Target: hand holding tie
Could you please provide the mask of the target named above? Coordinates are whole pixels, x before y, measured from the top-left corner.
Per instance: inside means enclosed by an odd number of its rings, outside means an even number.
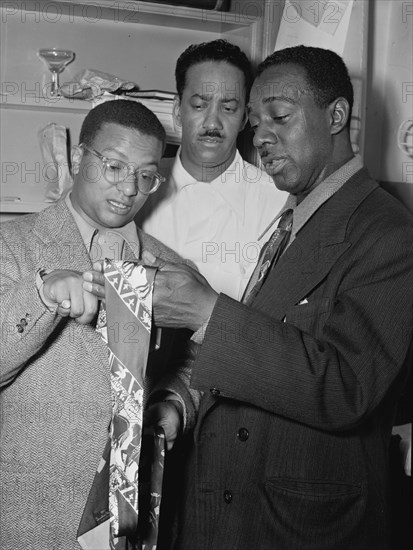
[[[144,253],[143,258],[146,264],[157,266],[158,270],[155,277],[153,300],[154,321],[158,327],[179,328],[187,328],[195,331],[208,321],[216,302],[218,295],[201,274],[186,264],[178,264],[166,263],[149,253]]]
[[[170,328],[187,328],[195,331],[208,321],[216,302],[218,295],[200,273],[186,264],[174,264],[166,262],[145,251],[142,258],[144,264],[158,268],[155,278],[153,300],[153,313],[156,326]],[[104,277],[100,270],[99,264],[93,264],[94,270],[83,273],[83,289],[100,299],[104,299]]]
[[[98,298],[83,288],[83,281],[82,274],[78,272],[70,270],[55,270],[43,276],[43,290],[44,296],[48,302],[57,304],[57,312],[60,316],[65,317],[69,316],[81,324],[88,324],[93,320],[98,311]]]

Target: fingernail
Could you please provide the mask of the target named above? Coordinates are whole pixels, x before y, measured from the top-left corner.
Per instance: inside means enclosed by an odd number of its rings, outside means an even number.
[[[91,273],[90,272],[86,272],[84,273],[83,274],[83,279],[86,281],[92,282],[93,281],[93,277]]]
[[[83,286],[83,289],[89,292],[92,292],[93,286],[90,282],[84,282],[82,286]]]

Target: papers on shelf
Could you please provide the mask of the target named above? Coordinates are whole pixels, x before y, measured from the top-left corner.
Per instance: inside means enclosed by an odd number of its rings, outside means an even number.
[[[141,90],[134,92],[127,92],[126,95],[135,98],[142,98],[162,100],[168,100],[173,101],[176,94],[172,92],[163,91],[159,90]]]
[[[316,2],[312,0],[286,0],[282,18],[274,50],[300,45],[313,46],[332,50],[343,56],[354,0],[337,0],[333,2],[326,0],[320,0]]]

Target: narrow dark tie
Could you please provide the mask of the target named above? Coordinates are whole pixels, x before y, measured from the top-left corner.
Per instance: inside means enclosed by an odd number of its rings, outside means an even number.
[[[282,214],[278,226],[262,249],[257,264],[245,290],[241,301],[248,305],[252,303],[265,281],[271,268],[275,265],[288,243],[291,234],[293,213],[293,209],[288,209]]]

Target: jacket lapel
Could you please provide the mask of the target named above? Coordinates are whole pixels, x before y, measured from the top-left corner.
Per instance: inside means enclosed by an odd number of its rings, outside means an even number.
[[[307,295],[323,280],[340,257],[352,244],[346,240],[346,230],[350,218],[361,203],[373,190],[377,188],[377,183],[370,179],[366,170],[362,169],[358,172],[317,211],[298,234],[296,238],[281,257],[277,264],[268,277],[260,292],[253,303],[254,308],[268,310],[268,301],[271,300],[271,314],[274,318],[283,319],[288,308],[296,304]]]
[[[371,179],[366,169],[362,169],[351,178],[327,201],[318,210],[298,234],[296,239],[287,249],[271,272],[251,306],[255,309],[267,312],[275,319],[282,321],[288,308],[296,304],[313,290],[318,283],[325,277],[340,257],[352,244],[346,240],[346,232],[349,221],[354,212],[370,193],[378,187],[377,183]],[[220,402],[206,393],[202,399],[198,416],[199,420],[194,433],[195,441],[199,436],[201,425],[201,419]]]
[[[34,234],[42,241],[43,245],[42,249],[38,255],[39,267],[45,268],[49,270],[60,269],[69,269],[77,271],[84,271],[92,268],[92,264],[82,238],[75,222],[64,200],[60,200],[56,205],[50,207],[39,213],[36,223],[33,229]]]
[[[33,231],[43,244],[36,260],[38,264],[37,269],[44,268],[48,270],[56,270],[67,269],[82,272],[92,269],[92,263],[77,226],[64,200],[61,200],[55,205],[40,212],[34,227]],[[106,347],[92,325],[84,325],[83,330],[80,331],[85,349],[95,357],[99,358],[101,364],[107,367],[109,376],[108,360]]]

